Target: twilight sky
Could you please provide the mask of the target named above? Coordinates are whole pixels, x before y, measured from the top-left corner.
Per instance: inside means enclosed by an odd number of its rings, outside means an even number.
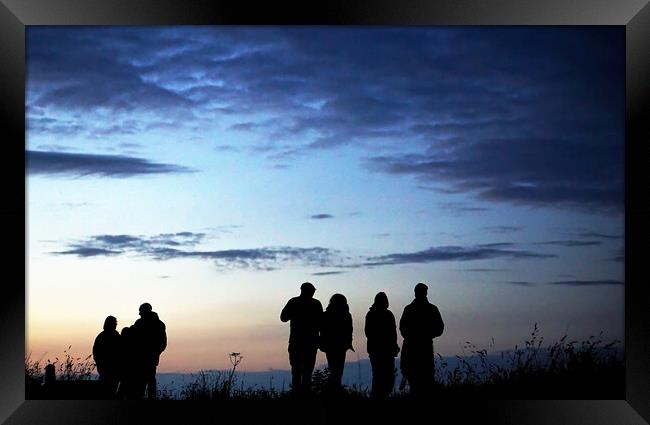
[[[287,369],[288,325],[279,321],[279,311],[305,280],[313,282],[323,306],[336,291],[347,296],[354,319],[354,345],[360,358],[366,357],[363,319],[377,291],[385,291],[398,320],[418,281],[429,284],[429,299],[439,307],[446,325],[445,334],[434,342],[441,355],[462,354],[465,340],[497,351],[523,343],[536,321],[548,341],[567,333],[577,339],[603,332],[606,339],[623,339],[624,323],[624,173],[624,29],[620,27],[317,27],[295,28],[247,27],[32,27],[27,28],[27,296],[27,351],[34,359],[55,357],[71,344],[73,354],[88,354],[107,314],[118,317],[118,328],[134,323],[140,303],[149,301],[168,327],[169,347],[161,358],[160,371],[188,371],[229,366],[227,352],[242,352],[244,370]]]

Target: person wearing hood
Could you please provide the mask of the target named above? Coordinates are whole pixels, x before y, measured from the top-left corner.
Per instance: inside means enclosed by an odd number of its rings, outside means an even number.
[[[392,312],[388,309],[389,303],[387,296],[384,292],[378,292],[375,297],[373,304],[366,315],[364,331],[367,338],[367,351],[371,362],[372,376],[371,397],[375,399],[387,399],[393,389],[395,380],[395,358],[400,350],[397,341],[396,321]]]

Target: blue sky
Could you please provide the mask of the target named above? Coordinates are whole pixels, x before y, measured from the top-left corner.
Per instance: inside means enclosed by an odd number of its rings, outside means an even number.
[[[522,341],[536,322],[551,340],[567,331],[580,338],[602,331],[611,338],[623,338],[624,86],[624,30],[616,27],[369,27],[365,28],[181,27],[30,27],[27,32],[28,351],[55,353],[71,343],[86,353],[106,314],[116,314],[121,326],[136,320],[138,304],[149,300],[171,330],[170,346],[161,363],[162,370],[175,371],[226,366],[227,356],[214,358],[214,352],[244,352],[250,370],[285,366],[287,327],[278,321],[279,310],[305,280],[313,281],[323,305],[335,291],[348,295],[355,322],[355,343],[364,356],[363,318],[376,292],[386,290],[397,318],[410,300],[415,283],[425,281],[448,326],[436,346],[446,355],[456,354],[464,340],[484,343],[494,336],[501,350]]]

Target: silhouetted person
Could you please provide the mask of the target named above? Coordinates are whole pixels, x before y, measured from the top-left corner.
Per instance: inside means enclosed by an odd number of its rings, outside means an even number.
[[[301,291],[300,296],[291,298],[281,312],[280,318],[282,322],[290,321],[290,333],[288,349],[292,375],[292,391],[296,394],[304,394],[310,392],[312,374],[315,364],[318,345],[320,320],[323,312],[322,305],[318,300],[313,298],[316,289],[310,282],[305,282],[300,287]]]
[[[409,382],[411,393],[417,398],[428,394],[433,384],[434,374],[434,363],[433,338],[440,336],[443,332],[444,325],[438,308],[427,300],[427,293],[428,287],[422,283],[418,283],[415,287],[415,300],[405,307],[400,322],[400,331],[404,339],[402,348],[401,363],[401,371]]]
[[[119,382],[121,341],[120,336],[116,329],[117,325],[117,319],[112,316],[108,316],[105,320],[102,332],[98,334],[94,342],[92,352],[99,376],[99,380],[103,382],[104,391],[107,397],[114,398],[116,394],[117,388]]]
[[[56,370],[54,364],[48,363],[45,367],[44,384],[47,385],[53,385],[56,381]]]
[[[320,348],[326,355],[329,372],[328,385],[330,392],[335,393],[341,389],[341,381],[345,363],[346,353],[348,349],[354,350],[352,346],[352,334],[353,330],[352,319],[346,297],[337,293],[330,298],[329,304],[322,316],[320,332]]]
[[[37,393],[40,397],[36,398],[49,399],[54,399],[59,397],[56,390],[56,370],[54,364],[49,363],[45,366],[44,370],[45,372],[43,385],[39,388],[41,388],[40,395],[38,391]]]
[[[143,398],[141,393],[139,398],[137,392],[139,385],[138,369],[139,365],[136,355],[136,344],[131,334],[131,328],[125,326],[121,332],[120,368],[119,375],[120,382],[118,392],[118,398],[123,399],[132,399]]]
[[[147,399],[156,399],[156,369],[159,363],[160,354],[164,351],[167,345],[166,326],[152,310],[152,306],[148,303],[145,303],[140,306],[139,311],[141,318],[136,321],[129,331],[130,335],[133,339],[136,351],[135,355],[137,364],[136,382],[138,398],[142,397],[146,389]]]
[[[374,299],[374,303],[370,308],[366,315],[364,328],[367,339],[367,347],[372,369],[372,382],[371,397],[377,399],[384,399],[388,397],[393,389],[395,378],[395,370],[394,359],[400,351],[397,341],[396,321],[392,312],[388,310],[389,304],[388,298],[384,292],[379,292]]]

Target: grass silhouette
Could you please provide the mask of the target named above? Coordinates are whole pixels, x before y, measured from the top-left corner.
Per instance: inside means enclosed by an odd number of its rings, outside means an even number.
[[[517,346],[512,350],[496,353],[481,349],[466,341],[464,348],[469,354],[456,356],[456,365],[452,368],[447,360],[438,353],[435,363],[435,383],[432,396],[438,398],[537,399],[623,399],[625,395],[625,372],[621,341],[604,342],[602,333],[582,341],[569,340],[567,334],[551,345],[545,345],[536,323],[532,332],[522,346]],[[228,371],[200,371],[192,375],[192,381],[176,392],[166,387],[158,389],[158,399],[169,400],[278,400],[292,398],[288,388],[274,388],[272,381],[269,388],[244,387],[243,382],[238,382],[238,367],[244,359],[241,353],[233,352],[228,355],[232,366]],[[26,399],[39,398],[39,390],[42,386],[44,365],[55,364],[57,380],[76,381],[93,379],[95,366],[90,356],[84,358],[71,356],[67,348],[64,359],[56,358],[54,362],[33,361],[29,355],[25,358]],[[328,398],[327,384],[328,368],[315,370],[313,375],[312,398]],[[342,388],[338,398],[348,400],[365,400],[369,398],[369,389],[360,384]],[[389,397],[396,400],[409,399],[408,386],[400,387]]]

